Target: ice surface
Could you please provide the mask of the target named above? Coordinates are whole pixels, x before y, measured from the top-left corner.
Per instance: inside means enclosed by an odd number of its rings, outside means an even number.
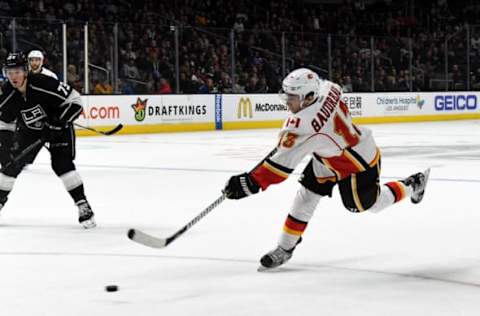
[[[305,160],[287,181],[253,197],[239,201],[226,201],[180,238],[166,248],[158,250],[143,247],[127,239],[126,232],[131,226],[161,237],[172,234],[216,199],[229,176],[249,169],[268,153],[276,141],[277,130],[259,130],[78,138],[77,166],[84,180],[88,198],[96,214],[98,228],[85,231],[77,222],[77,210],[49,165],[48,153],[44,150],[31,167],[20,175],[8,202],[0,216],[0,315],[83,315],[329,315],[480,315],[480,210],[477,198],[480,194],[480,121],[460,121],[409,124],[371,125],[382,152],[382,180],[400,179],[430,166],[432,170],[424,201],[416,206],[405,200],[379,214],[352,214],[344,209],[336,191],[332,199],[323,199],[291,261],[276,271],[261,273],[256,271],[260,257],[274,247],[298,185],[297,179]],[[119,292],[104,292],[104,286],[118,284]]]

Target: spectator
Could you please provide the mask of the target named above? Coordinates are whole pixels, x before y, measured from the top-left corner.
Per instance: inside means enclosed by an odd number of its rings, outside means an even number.
[[[257,83],[256,88],[256,93],[268,93],[269,91],[269,89],[266,82],[266,78],[262,76]]]
[[[70,85],[72,85],[80,79],[78,74],[77,73],[77,69],[75,65],[71,64],[70,63],[67,67],[67,83]]]
[[[347,92],[353,92],[352,82],[350,76],[345,76],[343,79],[343,84],[342,88],[343,92],[349,93]]]
[[[245,87],[245,91],[248,93],[256,93],[257,89],[257,86],[258,78],[254,76],[253,76],[251,77],[250,77],[246,86]]]
[[[240,15],[237,15],[236,20],[235,18],[235,23],[233,25],[233,29],[238,33],[240,33],[244,31],[244,17]]]
[[[353,83],[353,91],[364,92],[370,91],[370,89],[366,82],[364,82],[363,78],[359,76],[360,77],[356,77]]]
[[[480,35],[478,34],[477,33],[475,37],[472,36],[471,41],[471,46],[474,52],[477,56],[480,55]]]
[[[477,91],[479,91],[480,89],[480,69],[478,69],[476,73],[472,73],[471,78],[471,89]]]
[[[123,80],[119,78],[117,79],[117,83],[120,88],[120,94],[129,95],[134,94],[134,90],[132,86],[127,80]]]
[[[123,76],[130,79],[140,80],[141,79],[139,71],[136,65],[135,64],[135,59],[131,57],[130,57],[127,64],[124,65],[123,70]]]
[[[213,93],[217,93],[218,92],[218,88],[216,87],[214,82],[213,80],[213,76],[212,74],[208,74],[208,75],[204,77],[205,78],[200,80],[201,84],[199,88],[198,93],[203,94]]]
[[[97,81],[97,83],[95,86],[94,90],[94,94],[111,94],[113,93],[113,89],[111,85],[105,81]]]
[[[163,94],[170,94],[173,92],[171,87],[167,79],[163,78],[161,78],[159,82],[158,89],[156,92],[156,93]]]
[[[456,90],[461,90],[465,89],[463,74],[461,72],[458,64],[454,64],[452,67],[451,77],[453,82],[453,89]]]
[[[196,94],[199,89],[198,84],[196,81],[189,79],[186,73],[185,72],[181,72],[180,75],[180,84],[181,92],[187,94]]]

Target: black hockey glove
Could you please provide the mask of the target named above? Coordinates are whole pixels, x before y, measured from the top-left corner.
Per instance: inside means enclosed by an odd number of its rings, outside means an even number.
[[[49,142],[51,144],[57,143],[60,139],[64,139],[62,137],[66,131],[68,127],[67,123],[59,122],[54,124],[46,122],[44,125],[42,132],[42,138],[45,142]]]
[[[222,192],[225,194],[228,199],[240,199],[259,192],[260,186],[257,184],[255,182],[248,173],[244,173],[238,175],[232,176],[228,181],[225,187]]]

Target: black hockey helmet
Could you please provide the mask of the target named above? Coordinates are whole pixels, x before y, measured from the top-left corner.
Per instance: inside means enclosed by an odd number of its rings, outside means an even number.
[[[23,68],[27,73],[28,71],[28,61],[26,56],[24,52],[14,52],[16,53],[10,52],[5,59],[3,69],[2,68],[4,77],[8,77],[6,75],[6,70],[12,68]]]
[[[26,56],[24,52],[17,52],[13,53],[9,53],[6,58],[4,64],[4,68],[6,69],[10,68],[23,67],[27,70],[28,61]]]

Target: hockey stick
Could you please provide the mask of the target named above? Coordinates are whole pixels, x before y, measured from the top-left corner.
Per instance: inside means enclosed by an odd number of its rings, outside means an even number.
[[[166,238],[158,238],[145,233],[139,230],[131,228],[128,232],[128,238],[136,242],[152,248],[164,248],[184,233],[191,227],[199,221],[225,200],[225,195],[223,194],[218,198],[199,214],[189,222],[171,236]]]
[[[40,146],[44,143],[43,139],[38,139],[38,140],[34,142],[21,151],[18,155],[13,158],[3,166],[1,167],[0,172],[2,173],[8,168],[22,159],[39,146]]]
[[[108,136],[116,133],[122,129],[123,127],[123,125],[122,124],[118,124],[116,127],[111,130],[104,132],[105,131],[100,131],[96,129],[78,124],[79,123],[74,123],[75,126],[88,130],[93,131],[93,132]]]
[[[166,238],[161,238],[152,236],[141,231],[133,228],[129,229],[127,234],[129,239],[149,247],[156,248],[164,248],[183,234],[190,228],[208,214],[215,208],[221,204],[226,198],[225,194],[223,194],[213,202],[199,214],[185,225],[179,230],[172,235]],[[252,169],[252,171],[262,164],[265,160],[269,158],[275,154],[278,148],[275,148],[263,159]]]

